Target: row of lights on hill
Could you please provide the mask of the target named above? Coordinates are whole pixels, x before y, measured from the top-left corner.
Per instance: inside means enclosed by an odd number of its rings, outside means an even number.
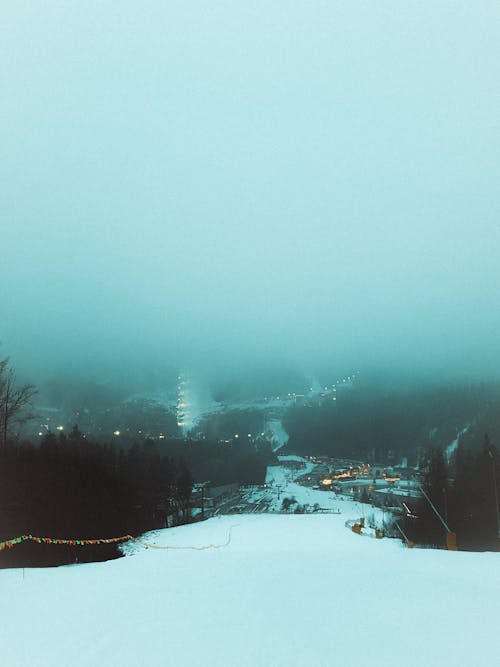
[[[121,431],[120,430],[116,430],[114,431],[113,432],[113,436],[118,437],[121,435]],[[166,435],[162,433],[157,437],[160,439],[165,439],[166,437]],[[141,432],[143,431],[139,431],[139,434],[143,433]]]
[[[57,431],[61,432],[64,430],[64,426],[60,425],[59,424],[56,428]],[[48,433],[50,431],[48,423],[47,425],[44,425],[47,430]],[[41,431],[40,430],[38,434],[40,437],[44,435],[45,434]]]

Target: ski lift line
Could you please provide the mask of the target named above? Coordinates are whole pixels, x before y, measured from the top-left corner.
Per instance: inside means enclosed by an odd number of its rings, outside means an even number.
[[[407,543],[410,541],[402,529],[397,522],[394,522],[394,524],[401,534]]]
[[[425,491],[421,485],[419,485],[419,487],[424,496],[431,506],[431,507],[443,525],[447,532],[447,533],[451,533],[452,532],[447,524]]]

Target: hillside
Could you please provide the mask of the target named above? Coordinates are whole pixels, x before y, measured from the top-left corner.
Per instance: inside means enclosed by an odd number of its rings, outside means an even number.
[[[159,545],[176,547],[226,545],[208,550],[154,550],[135,545],[126,549],[127,557],[113,561],[48,569],[0,571],[0,641],[3,664],[19,667],[73,665],[231,665],[265,666],[298,665],[385,665],[400,662],[408,666],[495,664],[497,651],[494,642],[500,610],[500,560],[497,554],[436,551],[404,548],[398,540],[379,540],[356,535],[345,527],[345,515],[233,515],[151,534],[144,538]]]

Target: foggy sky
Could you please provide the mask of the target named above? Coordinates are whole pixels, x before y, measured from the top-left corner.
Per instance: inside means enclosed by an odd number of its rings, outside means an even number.
[[[188,2],[18,2],[3,6],[0,45],[0,222],[1,230],[0,303],[1,354],[10,354],[17,366],[38,376],[72,372],[103,377],[125,367],[132,373],[169,366],[238,373],[283,364],[308,372],[320,368],[400,370],[409,373],[496,375],[500,359],[500,228],[499,224],[500,140],[500,5],[495,2]]]

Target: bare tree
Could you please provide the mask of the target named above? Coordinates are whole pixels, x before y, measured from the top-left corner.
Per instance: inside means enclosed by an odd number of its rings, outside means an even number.
[[[5,451],[9,431],[14,424],[20,425],[33,417],[29,409],[32,404],[32,400],[36,393],[36,388],[32,384],[17,385],[15,371],[9,366],[9,358],[0,360],[0,423],[2,450]]]

